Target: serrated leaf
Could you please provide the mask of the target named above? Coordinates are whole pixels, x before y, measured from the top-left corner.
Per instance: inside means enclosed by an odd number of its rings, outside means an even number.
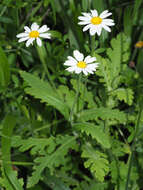
[[[111,47],[107,49],[107,54],[108,58],[105,58],[105,59],[100,56],[95,54],[99,63],[99,67],[96,73],[98,75],[101,77],[100,81],[103,82],[108,91],[110,91],[118,87],[118,86],[120,82],[120,74],[122,70],[122,64],[129,59],[129,50],[130,42],[128,38],[122,33],[121,33],[117,35],[117,37],[112,39],[111,42]]]
[[[85,167],[90,169],[90,170],[95,176],[98,180],[102,182],[104,181],[104,177],[108,174],[109,170],[109,162],[108,162],[106,154],[102,153],[98,151],[94,151],[96,150],[88,143],[87,145],[83,146],[83,151],[81,157],[85,158],[88,160],[84,162],[84,165]]]
[[[112,94],[117,96],[117,98],[121,101],[123,101],[129,105],[132,105],[134,96],[133,95],[134,93],[132,89],[128,88],[124,89],[126,88],[119,88],[112,93]]]
[[[100,143],[103,147],[108,148],[110,148],[111,145],[110,144],[109,138],[107,134],[105,133],[104,133],[103,129],[99,126],[97,126],[91,123],[87,123],[87,122],[85,123],[77,123],[73,124],[74,129],[79,130],[82,132],[84,132],[88,135],[91,135],[93,139],[96,139],[98,143]]]
[[[47,167],[50,169],[51,173],[53,173],[54,168],[59,166],[65,162],[66,162],[65,157],[66,154],[68,154],[68,151],[71,147],[71,149],[75,149],[77,148],[76,137],[65,135],[67,136],[60,136],[57,138],[56,139],[56,143],[58,144],[58,148],[55,151],[55,152],[50,155],[42,156],[44,157],[39,157],[35,159],[36,165],[34,168],[34,170],[35,170],[30,178],[29,177],[28,184],[28,188],[33,186],[34,185],[40,180],[43,170]]]
[[[42,102],[46,102],[47,104],[52,106],[56,108],[58,110],[64,115],[67,120],[69,116],[69,108],[65,103],[63,100],[61,100],[57,93],[58,92],[55,92],[48,82],[45,82],[41,80],[37,77],[31,74],[21,71],[20,70],[20,74],[23,79],[27,82],[30,87],[29,87],[25,89],[26,93],[27,93],[35,97],[36,98],[41,99]]]
[[[29,149],[32,151],[30,151],[32,155],[34,155],[38,153],[41,155],[46,154],[48,151],[48,153],[52,153],[54,150],[56,146],[55,138],[51,136],[50,138],[33,138],[31,137],[27,139],[21,139],[21,137],[19,136],[14,136],[12,140],[12,146],[15,147],[19,147],[19,151],[23,152],[29,150]]]
[[[78,114],[78,119],[79,121],[83,121],[96,120],[98,118],[102,119],[103,120],[115,120],[119,122],[120,123],[125,123],[126,121],[126,114],[124,112],[117,110],[119,109],[114,109],[102,107],[98,108],[84,110],[79,113]]]

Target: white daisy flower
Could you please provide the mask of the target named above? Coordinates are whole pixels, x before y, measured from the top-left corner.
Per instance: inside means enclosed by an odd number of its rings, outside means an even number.
[[[70,56],[66,57],[69,59],[64,63],[64,65],[69,66],[66,70],[70,72],[74,72],[78,74],[82,72],[86,75],[88,75],[88,73],[93,74],[94,74],[94,71],[96,71],[96,67],[97,69],[99,63],[95,63],[96,59],[95,57],[88,56],[84,58],[84,55],[77,50],[76,49],[73,53],[73,56],[75,57]]]
[[[36,40],[37,44],[40,46],[42,46],[42,42],[40,38],[41,36],[41,38],[45,38],[49,39],[51,38],[51,34],[47,32],[50,29],[46,26],[48,25],[43,25],[43,26],[39,28],[39,25],[37,23],[34,23],[31,25],[31,29],[27,26],[24,27],[25,30],[24,33],[21,33],[16,36],[17,38],[21,38],[17,41],[20,42],[27,41],[26,43],[26,47],[28,47],[31,43],[33,46],[33,41]]]
[[[89,28],[90,35],[95,35],[97,33],[99,37],[100,35],[103,27],[106,31],[111,32],[111,30],[109,26],[111,26],[115,25],[114,20],[110,19],[105,19],[109,16],[113,14],[107,11],[109,10],[107,10],[103,11],[98,17],[98,13],[97,10],[91,10],[91,13],[82,13],[83,16],[79,16],[78,19],[81,21],[77,24],[82,25],[86,25],[83,29],[83,31],[87,31]]]

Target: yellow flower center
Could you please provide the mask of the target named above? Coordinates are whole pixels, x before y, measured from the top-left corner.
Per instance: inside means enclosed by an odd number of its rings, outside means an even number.
[[[83,69],[86,68],[87,64],[83,61],[79,61],[77,64],[77,68],[78,67]]]
[[[94,17],[91,19],[91,23],[95,25],[101,24],[102,20],[102,18],[98,17]]]
[[[39,37],[39,32],[37,31],[31,31],[29,34],[30,39],[31,38],[35,38]]]

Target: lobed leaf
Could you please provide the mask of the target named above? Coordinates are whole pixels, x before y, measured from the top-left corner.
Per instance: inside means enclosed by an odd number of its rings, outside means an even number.
[[[77,123],[73,124],[74,128],[74,129],[79,130],[82,132],[84,132],[88,135],[91,135],[93,139],[96,139],[98,143],[100,143],[103,147],[108,148],[110,148],[111,145],[110,144],[109,138],[107,134],[105,133],[104,133],[103,129],[99,126],[97,126],[91,123],[87,123],[88,122],[84,123]]]
[[[41,99],[42,102],[46,102],[47,104],[52,106],[56,108],[58,110],[64,115],[66,119],[69,117],[69,108],[61,98],[60,100],[60,98],[55,90],[53,90],[53,89],[48,82],[45,82],[41,80],[37,77],[31,74],[21,71],[20,70],[20,74],[23,79],[27,82],[30,87],[29,87],[25,89],[26,93],[30,94],[30,95],[35,97],[36,98]]]
[[[99,118],[103,120],[115,120],[119,122],[117,123],[125,123],[126,121],[126,114],[124,112],[117,110],[119,109],[113,109],[104,107],[101,107],[97,108],[84,110],[79,113],[78,114],[78,120],[81,121],[97,120]]]
[[[96,150],[88,143],[87,145],[83,146],[83,151],[81,157],[85,158],[88,160],[84,162],[84,165],[85,167],[90,169],[90,170],[95,176],[98,180],[102,182],[104,181],[104,177],[108,174],[109,170],[109,162],[108,162],[106,154],[102,153],[98,151],[94,151]]]

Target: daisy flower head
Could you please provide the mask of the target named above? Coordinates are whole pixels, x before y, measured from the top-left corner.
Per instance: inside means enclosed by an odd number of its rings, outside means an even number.
[[[109,26],[111,26],[115,25],[114,20],[110,19],[105,19],[109,16],[113,14],[111,13],[107,10],[103,11],[99,16],[97,10],[91,10],[91,12],[89,13],[82,13],[83,16],[79,16],[78,19],[81,21],[77,24],[81,25],[87,25],[85,26],[84,26],[83,31],[84,32],[88,30],[89,28],[89,32],[91,36],[96,34],[96,32],[99,37],[101,34],[102,29],[104,29],[109,32],[111,32],[111,30]]]
[[[33,46],[33,41],[36,40],[36,41],[38,45],[38,46],[42,46],[42,42],[40,38],[45,38],[49,39],[51,38],[51,34],[46,31],[49,31],[49,27],[48,29],[47,25],[43,25],[42,27],[38,27],[40,26],[36,23],[34,23],[30,26],[32,27],[30,28],[27,26],[24,27],[25,31],[24,32],[17,35],[16,37],[21,39],[18,40],[18,42],[28,41],[26,43],[26,47],[28,47],[31,43]]]
[[[74,73],[78,74],[82,72],[86,75],[88,75],[88,73],[93,74],[94,74],[94,71],[96,71],[96,67],[97,69],[99,63],[95,63],[96,59],[95,57],[88,56],[84,58],[84,55],[77,50],[73,51],[73,53],[74,57],[70,56],[67,57],[67,61],[65,61],[64,65],[69,66],[66,70],[70,72],[76,72]]]

